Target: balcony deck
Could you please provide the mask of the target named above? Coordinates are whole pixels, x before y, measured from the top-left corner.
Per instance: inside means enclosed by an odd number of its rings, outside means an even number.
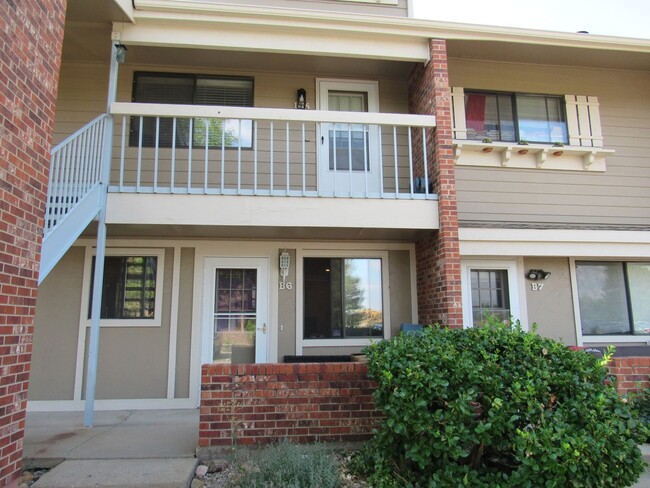
[[[437,195],[431,192],[424,142],[435,125],[434,117],[399,114],[360,113],[250,108],[114,103],[111,110],[115,124],[107,223],[117,225],[211,226],[220,228],[353,229],[432,230],[438,228]]]

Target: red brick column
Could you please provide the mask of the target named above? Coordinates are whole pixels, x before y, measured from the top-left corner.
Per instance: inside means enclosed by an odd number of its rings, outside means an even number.
[[[0,486],[15,485],[21,469],[28,381],[29,377],[42,229],[47,189],[51,145],[65,16],[65,0],[1,0],[0,5],[0,149]]]
[[[427,139],[427,154],[428,172],[433,192],[439,195],[439,230],[432,233],[416,242],[417,284],[419,323],[430,324],[438,322],[449,327],[462,327],[462,309],[460,275],[460,260],[458,238],[458,223],[454,164],[453,159],[451,113],[451,96],[448,77],[446,46],[446,41],[432,39],[430,43],[431,60],[425,65],[418,64],[411,74],[409,82],[409,109],[412,114],[436,115],[437,126],[434,131],[428,131]]]

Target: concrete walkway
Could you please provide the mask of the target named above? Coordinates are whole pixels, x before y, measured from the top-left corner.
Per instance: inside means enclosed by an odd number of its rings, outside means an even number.
[[[27,414],[24,454],[26,468],[37,467],[55,467],[34,483],[33,488],[73,488],[100,487],[123,488],[136,487],[186,488],[191,481],[196,463],[194,456],[198,440],[198,409],[188,410],[141,410],[96,412],[95,417],[95,427],[88,429],[83,428],[83,412],[31,413]]]

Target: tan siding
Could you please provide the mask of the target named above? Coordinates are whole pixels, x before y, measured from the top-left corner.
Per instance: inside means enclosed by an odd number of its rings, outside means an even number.
[[[650,73],[642,72],[484,62],[452,59],[450,63],[450,84],[467,88],[540,93],[593,95],[598,96],[605,146],[617,152],[607,158],[607,172],[598,174],[581,172],[465,167],[456,167],[460,220],[465,221],[522,223],[553,223],[607,225],[650,225],[650,94]]]
[[[310,106],[316,109],[316,77],[328,77],[327,72],[316,75],[281,72],[257,72],[195,68],[126,64],[120,66],[117,100],[131,102],[134,71],[173,72],[254,77],[254,103],[256,107],[293,108],[297,88],[305,88]],[[66,63],[62,71],[55,132],[55,143],[60,141],[105,110],[108,72],[108,65],[84,63]],[[405,113],[409,110],[405,81],[389,78],[379,79],[380,112]],[[268,122],[261,122],[258,131],[258,189],[270,188],[270,140]],[[274,158],[274,189],[282,188],[286,183],[286,149],[284,141],[286,127],[284,123],[276,123],[274,127],[275,135]],[[299,124],[291,124],[290,167],[292,176],[290,182],[292,191],[302,188],[301,167],[302,149]],[[316,130],[314,124],[305,124],[306,154],[306,191],[314,190],[316,186]],[[384,133],[384,172],[389,191],[394,188],[392,131]],[[221,182],[221,152],[211,148],[208,164],[208,185],[214,189]],[[194,189],[204,186],[204,150],[194,148],[192,155],[192,180]],[[143,151],[141,182],[142,186],[153,186],[154,150],[146,147]],[[133,185],[136,181],[137,161],[137,148],[127,148],[125,155],[124,182]],[[114,135],[113,169],[111,176],[114,185],[119,181],[119,147],[122,131],[123,118],[117,117]],[[242,188],[252,188],[254,151],[243,149],[242,154]],[[225,184],[232,186],[237,182],[237,149],[227,149],[226,154]],[[171,150],[162,148],[160,154],[158,183],[164,185],[170,182]],[[179,149],[176,154],[177,166],[176,185],[181,186],[187,183],[187,150]],[[406,191],[409,186],[408,158],[399,157],[399,191]],[[401,154],[407,155],[405,132],[401,129],[397,135]],[[126,117],[127,146],[130,120]]]
[[[83,273],[84,248],[72,247],[40,286],[38,292],[33,343],[31,374],[29,388],[29,400],[73,400],[79,328],[79,319]]]

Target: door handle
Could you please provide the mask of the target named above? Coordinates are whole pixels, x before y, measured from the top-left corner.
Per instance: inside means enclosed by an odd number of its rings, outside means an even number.
[[[321,144],[324,144],[324,136],[321,136]]]
[[[258,327],[257,330],[262,332],[264,334],[268,333],[267,332],[267,326],[265,322],[262,327]]]

